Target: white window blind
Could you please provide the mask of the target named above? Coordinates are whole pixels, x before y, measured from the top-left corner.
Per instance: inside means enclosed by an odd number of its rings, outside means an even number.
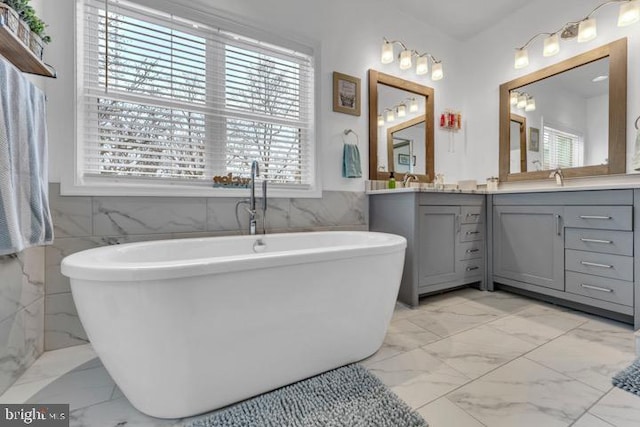
[[[120,0],[82,0],[81,26],[83,59],[82,100],[79,167],[81,175],[94,177],[145,178],[165,182],[169,180],[209,182],[214,175],[249,175],[252,160],[260,161],[262,176],[272,182],[300,186],[313,185],[314,143],[313,57],[309,54],[286,49]]]
[[[543,128],[543,167],[545,170],[550,169],[562,168],[579,167],[584,165],[584,157],[583,140],[582,136],[569,132],[556,129],[545,125]]]

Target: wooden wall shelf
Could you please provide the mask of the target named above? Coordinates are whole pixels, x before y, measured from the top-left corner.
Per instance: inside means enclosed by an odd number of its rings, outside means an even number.
[[[49,67],[32,52],[5,24],[4,20],[0,18],[0,55],[1,55],[23,72],[48,77],[56,77],[55,71]]]

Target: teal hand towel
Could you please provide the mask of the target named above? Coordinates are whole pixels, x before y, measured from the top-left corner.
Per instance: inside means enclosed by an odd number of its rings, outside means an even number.
[[[361,165],[360,156],[359,150],[357,145],[353,144],[346,144],[345,142],[343,150],[343,158],[342,177],[347,178],[358,178],[362,177]]]

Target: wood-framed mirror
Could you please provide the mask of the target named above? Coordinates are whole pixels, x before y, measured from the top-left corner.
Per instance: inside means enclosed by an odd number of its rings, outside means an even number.
[[[394,172],[394,178],[401,181],[408,172],[416,175],[421,182],[432,182],[434,178],[434,92],[432,88],[373,70],[369,70],[369,180],[387,180],[390,176],[390,172]]]
[[[567,178],[626,173],[627,38],[624,38],[500,85],[500,125],[499,176],[501,181],[514,181],[548,179],[550,171],[560,168]],[[513,124],[513,114],[524,117],[524,144],[514,144],[522,135],[522,129]],[[512,130],[519,133],[519,138],[512,138]]]

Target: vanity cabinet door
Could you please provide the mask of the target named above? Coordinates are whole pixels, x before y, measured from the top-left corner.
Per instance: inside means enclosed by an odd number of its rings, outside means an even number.
[[[452,281],[458,279],[456,268],[456,242],[460,225],[460,207],[454,206],[419,206],[419,253],[417,261],[419,265],[419,286],[425,286]]]
[[[517,281],[558,290],[564,291],[564,249],[562,220],[563,206],[494,206],[494,275]]]

